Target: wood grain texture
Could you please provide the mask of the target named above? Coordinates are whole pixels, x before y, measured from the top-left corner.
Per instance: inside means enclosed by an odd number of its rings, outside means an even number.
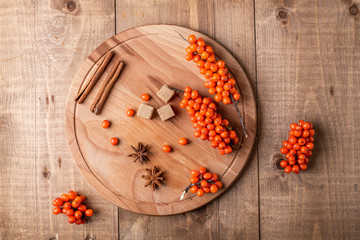
[[[69,95],[66,109],[68,139],[71,151],[82,174],[99,192],[121,207],[135,212],[152,215],[172,215],[192,210],[208,203],[227,189],[242,170],[251,152],[256,132],[256,116],[255,101],[251,86],[241,67],[228,51],[216,42],[204,35],[186,28],[170,25],[149,25],[130,29],[113,36],[92,52],[81,67],[72,84]],[[237,81],[242,97],[238,105],[242,113],[249,138],[242,137],[240,121],[233,107],[217,104],[219,113],[230,121],[231,126],[237,131],[243,146],[232,154],[221,156],[218,149],[212,149],[209,142],[192,137],[194,130],[186,112],[179,107],[182,96],[174,97],[170,103],[177,116],[163,123],[156,113],[151,120],[136,117],[128,118],[125,113],[128,108],[137,108],[142,102],[139,96],[143,93],[149,93],[152,99],[146,103],[157,109],[166,104],[155,95],[164,84],[180,89],[190,86],[204,96],[208,96],[207,91],[203,86],[205,80],[194,63],[184,60],[184,49],[189,45],[179,34],[186,36],[193,34],[204,39],[211,46],[218,57],[226,62],[229,69]],[[114,65],[118,60],[123,61],[126,65],[117,84],[113,88],[101,114],[97,116],[88,110],[100,85],[97,85],[83,104],[78,104],[73,99],[88,81],[88,78],[109,51],[113,52],[114,56],[110,65]],[[214,194],[209,194],[201,198],[189,193],[183,201],[179,200],[182,191],[189,184],[190,170],[198,168],[205,165],[210,171],[218,173],[225,187]],[[144,188],[144,180],[140,177],[145,174],[145,167],[149,168],[156,164],[164,173],[164,185],[156,191]],[[139,141],[150,145],[151,159],[143,165],[126,156],[132,151],[129,145],[136,146]],[[188,137],[192,143],[180,147],[177,142],[182,135]],[[102,119],[109,119],[112,123],[109,129],[104,130],[101,126]],[[161,149],[162,144],[170,144],[174,150],[170,153],[164,153]],[[114,136],[120,138],[120,143],[115,147],[109,143],[109,139]],[[104,81],[112,66],[108,66],[100,81]]]
[[[258,224],[253,224],[258,222],[258,177],[257,173],[258,165],[255,153],[248,162],[247,166],[234,186],[225,193],[222,197],[203,208],[187,213],[175,216],[157,217],[145,216],[119,209],[119,237],[125,239],[157,239],[161,238],[172,239],[192,239],[196,238],[205,239],[217,239],[221,236],[225,239],[238,239],[239,237],[253,239],[258,238]],[[254,16],[253,1],[201,1],[194,0],[177,2],[178,1],[144,1],[140,2],[132,1],[118,1],[116,6],[117,32],[140,25],[161,23],[182,25],[204,33],[215,39],[228,49],[238,60],[247,74],[251,82],[255,87],[255,65]]]
[[[257,71],[258,81],[260,140],[259,138],[260,180],[260,220],[261,238],[268,239],[359,239],[360,211],[360,202],[358,186],[360,180],[358,158],[359,150],[358,119],[360,108],[358,103],[360,99],[359,88],[360,41],[359,37],[360,21],[359,14],[352,15],[349,10],[353,6],[353,1],[268,1],[256,0]],[[311,158],[308,170],[297,175],[293,174],[288,175],[274,167],[274,162],[278,158],[281,142],[288,137],[287,132],[291,123],[301,119],[312,121],[316,129],[314,154]]]
[[[91,239],[96,237],[100,239],[117,239],[118,232],[117,215],[117,208],[98,195],[95,191],[79,174],[66,145],[64,117],[64,106],[70,84],[84,56],[106,38],[114,34],[114,2],[87,1],[87,5],[75,1],[77,7],[70,13],[65,7],[65,1],[1,1],[1,53],[1,137],[2,162],[0,181],[1,186],[0,229],[0,239]],[[89,225],[75,226],[68,224],[66,217],[51,215],[53,199],[71,188],[88,196],[89,204],[97,212]],[[94,15],[102,15],[98,18],[93,18]]]

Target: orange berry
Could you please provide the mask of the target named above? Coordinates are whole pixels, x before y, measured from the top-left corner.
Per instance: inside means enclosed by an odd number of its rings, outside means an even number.
[[[72,224],[76,222],[76,218],[73,216],[69,216],[68,221],[71,225]]]
[[[193,35],[189,35],[188,37],[188,41],[191,43],[196,43],[196,37]]]
[[[207,45],[205,48],[205,51],[209,53],[209,54],[213,53],[213,50],[211,46]]]
[[[62,194],[61,196],[61,200],[63,200],[63,202],[68,202],[70,199],[68,195],[66,194]]]
[[[191,51],[191,53],[196,51],[197,45],[194,43],[189,46],[189,47]]]
[[[217,181],[218,180],[218,176],[215,172],[214,174],[213,172],[211,180],[213,181]]]
[[[212,55],[211,53],[207,59],[207,61],[213,63],[211,62],[215,62],[216,58],[215,60],[215,56],[212,52]]]
[[[207,187],[203,188],[203,189],[205,193],[209,193],[210,192],[210,188],[208,187]]]
[[[240,99],[240,94],[238,93],[234,93],[233,96],[234,100],[236,100],[236,101]]]
[[[205,173],[204,175],[203,173],[203,178],[207,180],[211,179],[212,178],[212,174],[210,173]]]
[[[74,212],[74,210],[72,209],[67,209],[66,211],[66,215],[69,216],[73,216]]]
[[[128,117],[132,117],[134,115],[135,111],[132,109],[128,109],[126,113],[126,114]]]
[[[118,144],[118,139],[114,137],[115,138],[111,138],[110,140],[110,143],[115,146],[116,145]]]
[[[205,60],[209,57],[209,53],[205,51],[201,53],[201,58]]]
[[[59,207],[55,207],[53,210],[53,214],[57,215],[61,213],[62,211],[63,210]]]
[[[196,55],[193,57],[193,60],[196,64],[200,59],[201,61],[201,59],[200,55]]]
[[[79,211],[83,212],[88,208],[84,205],[80,205],[78,208]]]
[[[85,215],[89,217],[93,215],[93,210],[92,209],[88,209],[85,211]]]
[[[163,145],[162,150],[167,153],[171,152],[172,150],[172,148],[168,145]]]
[[[188,142],[186,138],[180,138],[178,142],[179,142],[180,145],[186,145]]]
[[[204,48],[205,47],[199,46],[196,48],[196,52],[200,54],[204,52],[205,51]],[[198,55],[200,59],[202,58],[200,57],[202,56]]]
[[[56,198],[53,202],[52,204],[56,207],[59,207],[63,205],[63,200],[60,198]]]
[[[198,187],[195,185],[194,187],[193,185],[190,189],[191,192],[194,193],[198,191]]]
[[[102,127],[104,128],[108,128],[110,126],[110,122],[107,120],[103,120],[102,123]]]
[[[200,183],[201,187],[204,188],[208,186],[209,184],[206,180],[202,180]]]
[[[150,97],[149,95],[145,93],[146,94],[142,94],[141,97],[141,98],[143,101],[147,101],[151,98]]]
[[[202,174],[206,173],[206,168],[204,167],[200,167],[199,169],[199,173]]]
[[[74,213],[74,217],[77,218],[81,218],[82,216],[82,212],[81,211],[77,211]]]
[[[225,66],[225,62],[223,60],[219,60],[216,64],[217,64],[218,68],[224,68]]]
[[[200,189],[197,190],[197,196],[201,197],[202,196],[204,195],[204,190],[200,188]]]
[[[205,47],[205,45],[206,45],[204,40],[202,39],[204,38],[199,38],[197,41],[197,45],[200,46]]]
[[[199,178],[194,176],[190,178],[190,182],[193,183],[197,183],[199,180]]]
[[[213,193],[216,193],[218,190],[218,188],[216,184],[212,184],[210,187],[210,191]]]
[[[223,185],[222,182],[218,181],[215,182],[215,183],[219,190],[220,189],[221,189]]]
[[[199,176],[199,172],[196,170],[191,170],[191,175],[196,177]]]
[[[70,209],[71,207],[71,203],[69,202],[65,202],[63,205],[63,209]]]
[[[195,56],[191,53],[189,53],[185,55],[185,59],[188,61],[191,61],[194,57]],[[148,100],[143,100],[146,101]]]
[[[216,93],[218,94],[215,94],[214,99],[217,103],[218,102],[222,100],[223,98],[221,94],[220,93]]]

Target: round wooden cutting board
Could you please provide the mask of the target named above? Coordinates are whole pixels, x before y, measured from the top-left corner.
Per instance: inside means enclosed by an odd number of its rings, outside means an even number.
[[[251,152],[256,133],[256,104],[251,86],[241,66],[228,51],[214,40],[202,34],[186,28],[170,25],[148,25],[127,30],[116,35],[106,41],[90,54],[83,63],[72,83],[66,107],[66,127],[69,146],[74,159],[82,175],[102,195],[121,208],[144,214],[155,215],[168,215],[182,213],[202,206],[217,197],[230,187],[243,168]],[[142,101],[140,95],[147,92],[152,98],[146,103],[157,109],[166,104],[155,94],[165,84],[182,90],[187,86],[197,89],[202,96],[210,96],[203,84],[205,80],[194,62],[185,60],[185,48],[189,45],[179,34],[186,37],[191,34],[202,38],[212,46],[217,57],[224,60],[239,86],[241,97],[238,105],[242,113],[249,138],[243,138],[240,122],[233,105],[217,104],[219,112],[228,120],[240,137],[241,147],[232,153],[224,156],[220,155],[218,150],[211,147],[210,142],[194,138],[192,124],[186,110],[179,107],[181,96],[176,94],[169,103],[174,110],[176,116],[163,123],[155,110],[152,120],[136,117],[126,117],[126,110],[130,108],[137,110]],[[190,170],[204,165],[208,170],[221,176],[224,187],[215,194],[209,193],[199,198],[189,191],[183,201],[179,200],[183,190],[190,182]],[[95,115],[89,110],[93,100],[104,80],[114,64],[116,59],[120,59],[126,64],[120,76],[113,88],[100,115]],[[82,104],[77,104],[73,99],[88,80],[97,65],[108,51],[113,51],[115,55],[96,85]],[[154,165],[165,171],[163,185],[154,191],[149,187],[144,187],[145,180],[141,176],[146,174],[145,169]],[[143,165],[126,156],[132,152],[130,145],[137,146],[138,142],[150,145],[151,159]],[[187,146],[179,145],[177,140],[183,136],[191,140]],[[165,144],[171,145],[174,150],[170,153],[164,153],[160,148]],[[107,129],[102,129],[101,124],[104,119],[110,120],[111,126]],[[109,143],[112,136],[120,139],[119,145],[113,146]]]

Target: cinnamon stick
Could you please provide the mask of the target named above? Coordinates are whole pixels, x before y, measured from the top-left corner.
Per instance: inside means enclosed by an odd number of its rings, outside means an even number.
[[[108,96],[110,92],[110,91],[117,80],[124,65],[123,61],[122,63],[121,61],[116,70],[116,71],[109,82],[108,83],[103,91],[103,92],[99,101],[94,107],[92,110],[92,111],[95,115],[100,114],[103,107]]]
[[[101,87],[96,96],[90,108],[90,111],[93,111],[95,107],[98,103],[100,99],[106,88],[106,87],[111,80],[115,73],[121,61],[119,60],[118,60],[113,67],[110,72],[107,76]]]
[[[80,104],[83,102],[94,86],[100,77],[110,61],[114,53],[112,52],[107,52],[104,58],[100,64],[92,75],[89,80],[85,86],[78,94],[74,100],[75,101],[76,101]]]

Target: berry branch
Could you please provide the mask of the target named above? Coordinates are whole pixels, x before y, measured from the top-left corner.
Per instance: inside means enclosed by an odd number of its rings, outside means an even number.
[[[232,76],[228,71],[223,60],[216,61],[215,55],[211,46],[206,45],[205,41],[201,38],[196,39],[195,35],[190,35],[187,40],[182,34],[175,30],[175,31],[182,39],[190,44],[190,46],[186,48],[187,55],[186,53],[185,59],[189,61],[193,60],[197,65],[200,69],[200,73],[205,76],[207,80],[204,85],[208,90],[210,94],[215,94],[214,99],[216,102],[222,101],[226,105],[231,103],[234,104],[237,113],[242,127],[244,136],[247,138],[248,136],[242,116],[240,110],[238,109],[237,102],[240,98],[240,94],[235,87],[236,83],[235,79],[230,77]]]

